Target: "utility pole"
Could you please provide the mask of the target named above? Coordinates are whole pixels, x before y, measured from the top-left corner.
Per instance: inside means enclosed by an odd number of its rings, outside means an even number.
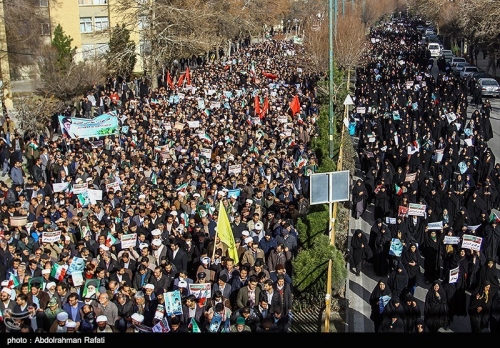
[[[345,14],[345,10],[346,0],[342,0],[342,15],[344,18]]]
[[[333,67],[334,69],[333,35],[333,18],[334,14],[333,7],[333,0],[329,0],[329,56],[329,157],[333,160],[334,146],[333,140],[334,138],[334,120],[335,122],[333,99],[333,82],[334,74]]]

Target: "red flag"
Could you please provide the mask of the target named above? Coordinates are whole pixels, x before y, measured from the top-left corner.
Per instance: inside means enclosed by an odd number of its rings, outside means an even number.
[[[278,78],[278,76],[274,74],[266,72],[263,72],[263,75],[268,78],[273,80]]]
[[[180,76],[177,82],[177,86],[180,87],[182,86],[185,76],[185,74],[184,74],[180,75]]]
[[[264,100],[263,106],[259,116],[260,116],[260,119],[263,119],[266,115],[268,111],[269,107],[269,101],[267,95]]]
[[[188,85],[191,85],[191,81],[190,72],[189,65],[186,69],[185,73],[186,81]]]
[[[293,116],[300,111],[300,104],[298,95],[295,95],[294,99],[290,102],[289,106],[291,111],[292,111],[292,116]]]
[[[256,115],[260,115],[261,111],[259,100],[259,96],[255,96],[254,101],[255,116]]]
[[[168,87],[173,90],[174,89],[174,85],[171,78],[170,74],[167,70],[167,77],[166,79]]]

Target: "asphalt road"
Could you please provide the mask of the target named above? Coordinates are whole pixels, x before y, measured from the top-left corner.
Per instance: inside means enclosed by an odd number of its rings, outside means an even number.
[[[372,265],[367,263],[364,267],[360,277],[349,271],[347,284],[346,295],[348,303],[345,332],[354,333],[367,333],[374,332],[374,327],[373,323],[370,319],[370,306],[368,302],[371,293],[374,288],[380,279],[375,273]],[[495,156],[496,162],[500,162],[500,98],[489,98],[492,105],[491,123],[493,128],[494,136],[488,143],[492,149]],[[351,218],[350,222],[349,245],[351,236],[356,229],[361,229],[368,238],[371,227],[374,223],[373,212],[373,205],[370,205],[359,220]],[[441,329],[444,332],[471,333],[469,317],[455,317],[448,331]],[[423,316],[424,301],[427,291],[430,286],[424,283],[419,285],[415,292],[415,296],[421,309]],[[469,118],[475,108],[469,106],[467,113]],[[433,67],[433,75],[437,76],[437,68]],[[361,178],[362,173],[359,173],[353,180]],[[351,266],[348,264],[348,271]],[[358,139],[354,139],[355,143]]]

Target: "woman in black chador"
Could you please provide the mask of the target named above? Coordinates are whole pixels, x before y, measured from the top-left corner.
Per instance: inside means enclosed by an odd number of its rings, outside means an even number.
[[[368,240],[361,229],[357,229],[351,239],[351,248],[350,252],[352,257],[351,262],[351,270],[358,276],[359,276],[363,266],[366,261],[372,257],[372,252],[368,244]]]
[[[380,303],[380,298],[384,296],[390,296],[391,292],[389,288],[386,284],[386,280],[380,279],[376,286],[372,291],[369,301],[371,307],[371,311],[370,318],[373,322],[375,327],[375,332],[378,332],[382,319],[382,315]]]
[[[352,215],[355,219],[359,219],[365,211],[366,207],[367,199],[368,197],[367,190],[362,180],[358,179],[354,185],[352,189]]]
[[[444,328],[446,331],[449,327],[448,312],[448,301],[446,293],[439,280],[435,280],[432,284],[427,293],[425,299],[424,309],[424,313],[425,323],[430,332],[437,332],[440,328]]]
[[[404,250],[402,256],[401,261],[405,268],[407,272],[408,276],[408,282],[407,289],[410,294],[414,295],[416,287],[419,283],[421,275],[420,267],[422,264],[422,259],[419,251],[416,244],[413,242]]]

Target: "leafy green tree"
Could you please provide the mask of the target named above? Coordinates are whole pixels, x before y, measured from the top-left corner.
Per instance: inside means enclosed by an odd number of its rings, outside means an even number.
[[[130,30],[126,28],[125,24],[123,22],[121,26],[117,24],[115,28],[112,31],[109,44],[109,50],[106,57],[107,66],[109,71],[128,79],[132,72],[136,63],[136,55],[135,51],[136,47],[135,42],[130,39]]]
[[[333,262],[332,273],[332,288],[338,292],[344,285],[347,274],[344,257],[343,253],[330,244],[328,236],[321,234],[316,237],[312,248],[306,249],[301,251],[293,262],[294,272],[294,285],[299,292],[307,291],[318,282],[324,283],[328,268],[328,263],[331,258]]]
[[[58,24],[54,31],[54,34],[52,42],[52,47],[56,48],[57,54],[57,60],[58,68],[64,71],[68,68],[73,59],[76,49],[71,46],[73,39],[71,36],[65,34],[64,30],[60,24]]]

